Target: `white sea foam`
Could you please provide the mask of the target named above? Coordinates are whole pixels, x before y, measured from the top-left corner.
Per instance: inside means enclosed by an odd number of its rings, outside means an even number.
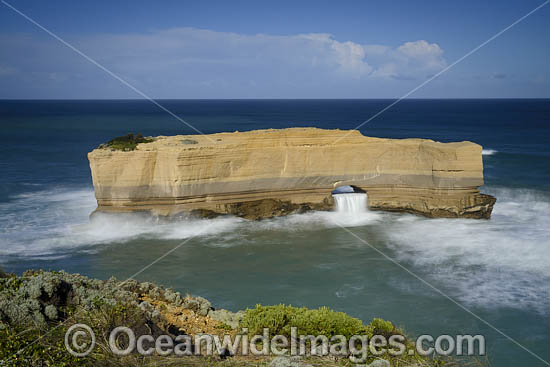
[[[344,193],[333,195],[333,197],[336,205],[336,209],[338,213],[345,214],[349,213],[360,214],[367,212],[367,195],[363,193]]]
[[[399,259],[414,264],[414,268],[427,272],[437,280],[442,282],[462,301],[472,305],[493,307],[498,306],[518,308],[529,308],[546,313],[550,311],[550,223],[550,203],[547,197],[532,191],[510,190],[499,190],[493,194],[498,197],[491,220],[441,219],[429,220],[412,216],[402,216],[385,232],[390,239],[389,244],[396,253]]]
[[[497,150],[489,149],[482,149],[482,155],[489,155],[487,156],[493,155],[499,152]]]
[[[139,238],[170,240],[182,240],[195,236],[212,236],[224,233],[223,237],[211,241],[211,246],[239,246],[242,232],[259,231],[298,231],[339,226],[335,222],[349,227],[365,225],[376,222],[381,214],[368,212],[362,213],[311,212],[301,215],[295,215],[256,222],[228,216],[207,220],[186,218],[171,220],[163,220],[153,216],[135,213],[119,214],[96,213],[92,218],[88,218],[97,206],[92,189],[72,189],[57,188],[14,196],[10,202],[0,204],[0,234],[2,238],[0,245],[0,255],[27,258],[51,259],[66,256],[75,251],[95,251],[99,246],[130,241]]]
[[[550,201],[548,196],[534,191],[500,190],[491,193],[498,198],[491,220],[441,219],[427,219],[411,215],[399,215],[366,211],[360,213],[330,212],[312,212],[256,222],[233,217],[221,217],[209,220],[187,219],[168,221],[145,215],[133,214],[97,214],[90,220],[89,215],[96,207],[92,189],[53,189],[34,192],[12,198],[10,202],[0,204],[0,261],[15,257],[22,259],[43,259],[64,257],[78,252],[95,253],[103,246],[130,241],[137,238],[168,240],[182,240],[198,235],[209,240],[201,242],[204,246],[221,247],[238,247],[249,241],[257,241],[258,236],[269,236],[277,232],[297,232],[325,230],[343,225],[349,227],[368,227],[368,231],[376,232],[379,238],[387,237],[386,244],[400,260],[410,264],[413,271],[426,274],[451,292],[451,296],[470,305],[493,307],[499,306],[535,309],[540,312],[550,312]],[[338,244],[342,250],[361,245],[350,236],[348,244]],[[339,296],[346,296],[348,290],[340,290]]]
[[[89,189],[74,190],[62,189],[34,192],[14,197],[12,201],[0,204],[0,230],[3,240],[0,244],[0,255],[35,258],[57,258],[71,253],[76,250],[93,250],[96,246],[116,242],[124,242],[140,237],[166,239],[184,239],[197,235],[211,235],[230,230],[242,220],[227,217],[210,220],[188,220],[183,223],[163,221],[151,216],[136,214],[105,214],[99,213],[89,218],[96,206],[93,190]]]

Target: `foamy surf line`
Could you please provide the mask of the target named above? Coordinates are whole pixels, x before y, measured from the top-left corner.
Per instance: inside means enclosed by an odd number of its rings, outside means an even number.
[[[18,258],[40,259],[68,257],[82,250],[88,251],[99,250],[99,246],[127,242],[138,239],[181,240],[196,236],[202,238],[232,232],[281,231],[289,232],[339,227],[337,223],[350,227],[367,225],[379,219],[382,214],[368,212],[353,214],[330,212],[315,212],[254,222],[231,216],[223,216],[212,219],[198,219],[190,218],[168,219],[140,213],[98,213],[91,218],[88,216],[97,208],[93,190],[88,188],[75,190],[60,188],[53,188],[48,190],[30,192],[13,197],[11,202],[0,204],[0,233],[4,239],[0,245],[0,255]],[[231,246],[238,246],[237,241]]]
[[[550,228],[550,200],[547,193],[531,190],[510,189],[488,190],[498,198],[492,219],[487,221],[462,219],[428,219],[416,216],[365,211],[365,213],[311,212],[255,222],[233,217],[220,217],[213,219],[198,219],[184,218],[168,220],[141,214],[99,214],[90,220],[89,215],[96,207],[93,190],[87,188],[79,190],[57,189],[34,192],[14,197],[11,202],[0,204],[0,230],[3,240],[0,244],[0,254],[4,260],[17,258],[18,261],[56,259],[86,252],[91,256],[105,246],[137,240],[182,240],[197,236],[193,245],[224,248],[241,246],[252,241],[257,244],[258,233],[269,236],[284,233],[340,229],[336,223],[366,231],[388,240],[374,245],[386,246],[397,259],[411,265],[412,269],[442,282],[456,298],[467,304],[486,307],[509,307],[535,310],[546,314],[550,308],[550,240],[547,228]]]
[[[493,155],[499,152],[497,150],[489,149],[482,149],[482,155],[488,156]]]
[[[416,217],[402,217],[387,227],[385,232],[389,239],[388,244],[399,260],[413,265],[415,269],[443,284],[453,295],[466,304],[490,308],[499,307],[522,309],[529,309],[542,314],[548,314],[550,310],[550,236],[547,228],[550,228],[550,201],[548,195],[534,190],[500,189],[490,192],[498,198],[491,220],[483,221],[460,219],[443,219],[427,220]]]

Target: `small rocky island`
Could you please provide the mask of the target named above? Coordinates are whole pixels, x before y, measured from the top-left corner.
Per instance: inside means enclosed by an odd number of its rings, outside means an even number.
[[[153,138],[126,136],[102,145],[88,154],[98,210],[106,212],[149,211],[156,215],[172,215],[182,213],[191,213],[206,217],[229,214],[251,219],[259,219],[314,210],[333,210],[334,202],[331,193],[340,186],[350,186],[358,192],[365,192],[368,197],[367,205],[370,210],[382,210],[412,213],[432,217],[490,218],[496,198],[478,191],[483,184],[482,146],[471,142],[442,143],[425,139],[388,139],[363,136],[359,131],[331,130],[312,128],[288,128],[202,135],[161,136]]]

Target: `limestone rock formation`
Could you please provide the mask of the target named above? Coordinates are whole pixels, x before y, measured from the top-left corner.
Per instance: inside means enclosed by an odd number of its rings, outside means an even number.
[[[390,139],[366,137],[357,131],[327,130],[312,128],[292,128],[288,129],[180,136],[159,136],[151,142],[138,144],[133,151],[114,150],[104,146],[94,150],[88,154],[99,211],[151,211],[156,214],[167,215],[185,212],[207,217],[222,214],[232,214],[247,218],[256,219],[311,210],[330,210],[333,206],[331,192],[338,186],[351,185],[367,192],[369,209],[411,212],[431,217],[452,217],[489,218],[496,199],[480,193],[478,188],[483,184],[482,146],[471,142],[442,143],[424,139]]]

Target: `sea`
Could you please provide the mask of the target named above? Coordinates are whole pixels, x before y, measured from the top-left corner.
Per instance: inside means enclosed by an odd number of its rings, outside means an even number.
[[[113,277],[123,280],[139,272],[136,278],[209,299],[215,307],[237,311],[260,304],[288,304],[313,308],[327,306],[367,321],[377,316],[392,321],[409,335],[480,334],[486,337],[487,356],[478,358],[492,366],[545,366],[550,356],[550,99],[446,99],[436,100],[412,99],[401,101],[358,129],[366,136],[394,138],[427,138],[445,142],[469,140],[482,145],[485,183],[481,190],[498,198],[491,219],[429,219],[413,215],[368,211],[352,215],[336,212],[314,212],[260,221],[250,221],[233,217],[167,220],[135,214],[89,216],[96,209],[87,153],[112,138],[132,132],[151,136],[195,133],[188,126],[148,101],[140,100],[0,100],[0,268],[20,274],[27,269],[64,270],[102,279]],[[271,128],[304,127],[354,129],[394,101],[381,100],[158,100],[160,104],[204,133],[227,132]],[[185,241],[183,245],[142,272],[143,268]],[[336,220],[362,240],[334,224]]]

